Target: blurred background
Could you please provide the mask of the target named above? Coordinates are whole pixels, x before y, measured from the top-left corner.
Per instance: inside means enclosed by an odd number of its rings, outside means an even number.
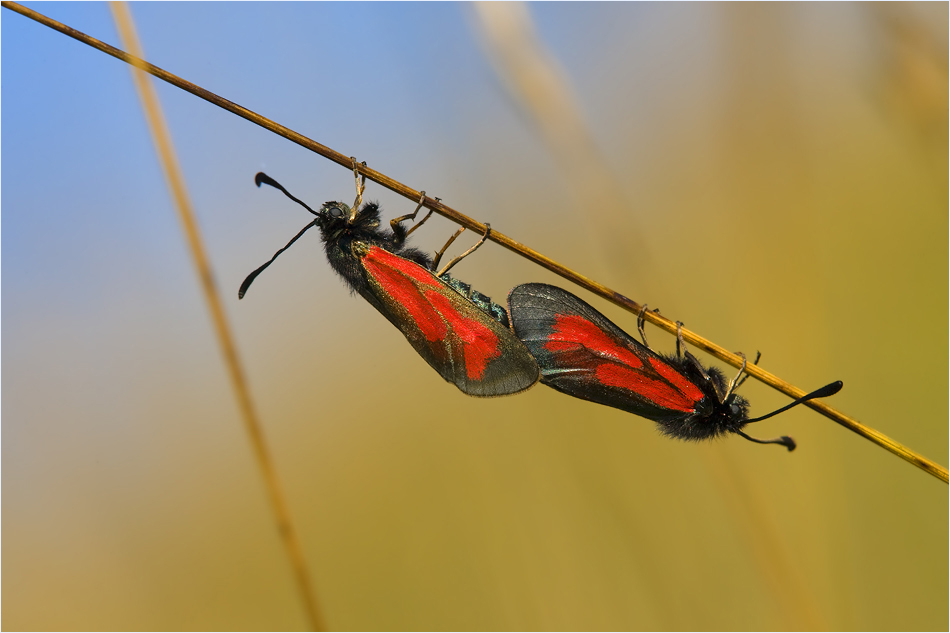
[[[148,60],[429,194],[733,350],[763,351],[762,366],[805,390],[843,379],[832,405],[944,465],[948,464],[948,4],[691,4],[137,3],[131,6]],[[157,85],[251,386],[329,626],[335,629],[948,629],[948,488],[936,479],[804,407],[757,425],[757,436],[791,434],[800,444],[795,454],[733,438],[696,445],[666,440],[644,419],[537,387],[522,395],[486,400],[468,398],[440,379],[385,320],[334,276],[313,233],[280,258],[238,303],[237,286],[310,219],[276,190],[253,186],[255,172],[265,170],[310,205],[354,195],[350,172],[178,89]],[[9,11],[2,11],[2,364],[3,629],[298,629],[307,625],[131,78],[129,66]],[[572,289],[631,332],[636,318],[490,243],[454,272],[500,302],[515,284],[542,280]],[[101,3],[26,3],[55,19],[118,46],[109,8]],[[751,380],[741,389],[759,416],[789,399]],[[455,227],[437,216],[413,236],[413,244],[434,251]],[[413,204],[369,183],[367,197],[381,201],[386,219],[411,211]],[[653,328],[651,346],[672,351],[673,338]]]

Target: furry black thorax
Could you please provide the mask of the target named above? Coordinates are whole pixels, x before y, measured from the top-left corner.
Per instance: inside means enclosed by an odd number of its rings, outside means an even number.
[[[353,291],[365,296],[366,281],[358,260],[352,249],[353,243],[357,242],[382,248],[403,258],[408,259],[428,269],[431,265],[431,258],[424,252],[404,244],[405,230],[400,226],[398,232],[380,228],[381,210],[377,202],[368,202],[357,211],[354,218],[350,219],[351,208],[345,203],[334,201],[325,202],[317,214],[315,222],[320,231],[326,254],[331,265],[346,281]]]
[[[656,420],[662,433],[668,436],[686,440],[701,440],[714,438],[741,430],[747,424],[749,404],[745,398],[734,393],[727,395],[729,384],[723,373],[715,367],[704,368],[693,355],[686,351],[685,356],[667,355],[662,356],[668,363],[675,367],[700,389],[705,397],[699,402],[695,413],[675,419]]]

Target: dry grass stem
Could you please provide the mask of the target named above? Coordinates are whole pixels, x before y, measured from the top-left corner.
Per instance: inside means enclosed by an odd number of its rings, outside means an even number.
[[[128,63],[136,65],[148,73],[282,136],[348,169],[354,168],[354,160],[283,126],[127,53],[15,3],[3,0],[2,5]],[[946,468],[906,447],[898,442],[819,401],[810,401],[803,404],[918,467],[946,483],[950,479]],[[634,314],[638,314],[641,308],[640,304],[605,286],[576,272],[493,229],[489,239],[594,293]],[[737,368],[743,363],[741,357],[684,328],[682,333],[685,340],[694,346]],[[367,178],[415,202],[419,201],[421,193],[371,168],[358,164],[355,169]],[[480,234],[485,233],[485,226],[433,198],[423,197],[423,205],[445,217]],[[799,398],[807,393],[755,365],[749,365],[746,372],[754,378],[793,398]],[[676,327],[675,321],[651,312],[645,312],[645,318],[658,327],[675,335]]]
[[[322,620],[317,606],[304,556],[274,464],[267,447],[262,428],[252,401],[244,373],[217,288],[172,142],[155,90],[147,74],[133,68],[132,75],[158,155],[194,261],[213,324],[237,398],[239,406],[275,515],[279,534],[287,551],[304,605],[310,627],[314,630],[324,630]],[[111,2],[110,6],[122,41],[128,49],[140,55],[141,48],[128,5],[123,2]],[[132,65],[141,69],[141,62],[132,57]]]

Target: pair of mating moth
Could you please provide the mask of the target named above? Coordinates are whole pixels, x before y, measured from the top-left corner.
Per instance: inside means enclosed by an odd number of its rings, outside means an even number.
[[[414,220],[422,206],[422,199],[413,213],[393,219],[388,230],[380,227],[380,207],[375,203],[362,204],[363,182],[357,181],[357,199],[352,207],[340,202],[327,202],[316,212],[267,175],[259,172],[254,182],[273,186],[312,213],[315,218],[270,260],[246,277],[239,291],[240,299],[257,276],[311,227],[318,226],[329,263],[345,282],[398,328],[421,357],[446,380],[468,395],[486,397],[519,393],[540,382],[571,396],[614,407],[654,421],[663,434],[685,440],[701,440],[733,433],[754,442],[780,444],[793,451],[796,443],[788,436],[765,440],[749,437],[741,429],[807,400],[832,395],[843,387],[839,380],[767,415],[748,419],[749,401],[734,392],[745,381],[744,366],[730,382],[718,368],[706,368],[687,350],[679,334],[676,355],[657,354],[645,342],[642,312],[638,321],[642,344],[576,295],[552,285],[533,283],[519,285],[509,293],[507,309],[447,273],[450,268],[488,239],[490,228],[476,245],[439,270],[440,257],[463,229],[459,230],[434,258],[406,244],[407,236],[431,216],[432,211],[407,231],[404,222]]]

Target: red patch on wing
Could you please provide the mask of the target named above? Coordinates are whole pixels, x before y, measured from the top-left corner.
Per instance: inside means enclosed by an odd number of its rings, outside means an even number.
[[[397,256],[379,247],[371,247],[362,260],[367,271],[394,300],[406,309],[427,340],[431,343],[444,341],[451,330],[461,343],[461,351],[466,373],[470,380],[481,380],[489,362],[501,354],[498,336],[480,321],[464,317],[453,305],[445,292],[456,292],[446,287],[431,273],[414,262]]]
[[[614,340],[592,322],[580,316],[573,316],[557,315],[555,326],[544,347],[551,352],[568,351],[582,345],[587,348],[612,357],[629,367],[636,368],[643,366],[643,362],[637,355],[625,348],[617,346]]]
[[[469,378],[475,380],[481,379],[490,360],[501,355],[499,340],[496,334],[480,323],[465,318],[453,307],[448,299],[436,290],[427,290],[425,294],[426,298],[449,324],[452,330],[462,342],[462,346],[466,371]]]
[[[543,348],[552,352],[566,352],[582,346],[593,352],[613,358],[620,364],[601,363],[594,366],[595,377],[602,385],[621,388],[637,393],[658,407],[691,413],[695,408],[695,403],[704,397],[703,393],[673,368],[656,358],[648,357],[651,367],[668,382],[658,380],[645,374],[643,359],[634,352],[618,343],[594,323],[581,316],[557,315],[549,339]]]
[[[658,358],[649,358],[650,362],[656,371],[673,385],[686,396],[697,402],[704,398],[703,392],[693,383],[676,370]]]

